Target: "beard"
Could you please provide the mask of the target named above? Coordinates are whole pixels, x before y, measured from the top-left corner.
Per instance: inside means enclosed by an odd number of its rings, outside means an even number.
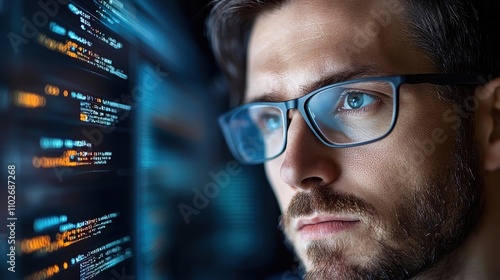
[[[449,265],[445,268],[449,277],[457,260],[451,258],[457,255],[460,247],[475,228],[482,214],[483,209],[482,196],[482,183],[479,171],[477,156],[469,130],[460,126],[455,143],[455,152],[450,164],[430,177],[417,187],[401,189],[414,189],[411,193],[403,194],[393,209],[393,216],[387,219],[395,222],[384,224],[377,213],[374,206],[353,195],[340,193],[329,187],[319,186],[312,188],[308,191],[299,192],[292,198],[287,211],[282,217],[280,224],[290,245],[295,245],[296,255],[300,256],[298,250],[299,244],[292,244],[291,219],[319,213],[351,213],[363,218],[369,228],[373,230],[377,224],[382,225],[385,235],[378,238],[368,237],[375,248],[365,255],[377,253],[364,264],[349,262],[345,253],[346,246],[334,240],[315,240],[310,242],[305,249],[306,259],[302,259],[302,269],[305,270],[304,279],[410,279],[434,270],[438,271],[437,267]],[[310,264],[306,270],[306,261]]]

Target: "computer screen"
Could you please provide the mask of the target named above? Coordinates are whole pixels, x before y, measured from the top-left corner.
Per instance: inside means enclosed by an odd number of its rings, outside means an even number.
[[[126,1],[50,1],[13,1],[3,5],[2,24],[6,26],[2,48],[2,62],[0,83],[2,132],[1,149],[4,180],[8,187],[2,192],[2,220],[7,223],[6,242],[2,242],[7,256],[8,270],[2,269],[2,279],[109,279],[127,274],[135,275],[132,259],[134,255],[133,168],[132,129],[134,114],[131,98],[131,53],[123,22],[127,13]]]

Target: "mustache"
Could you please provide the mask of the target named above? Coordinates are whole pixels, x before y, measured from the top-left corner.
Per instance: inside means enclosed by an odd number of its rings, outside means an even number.
[[[349,194],[340,193],[329,187],[322,186],[312,188],[308,191],[301,191],[296,193],[292,198],[287,211],[282,215],[280,224],[283,226],[287,226],[292,218],[311,215],[316,212],[329,214],[330,213],[353,213],[362,216],[375,216],[376,212],[374,206],[353,195]]]

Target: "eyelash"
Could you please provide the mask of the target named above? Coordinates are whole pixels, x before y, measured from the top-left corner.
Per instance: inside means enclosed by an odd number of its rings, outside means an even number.
[[[356,115],[360,115],[367,112],[369,110],[373,109],[373,107],[378,105],[381,103],[381,99],[379,96],[362,91],[358,90],[349,90],[351,91],[346,91],[342,93],[341,97],[339,98],[340,102],[340,106],[337,106],[336,112],[340,112],[343,114],[348,114],[356,116]],[[355,93],[359,93],[368,96],[374,100],[373,103],[363,107],[355,109],[343,109],[342,107],[348,95],[352,94]]]

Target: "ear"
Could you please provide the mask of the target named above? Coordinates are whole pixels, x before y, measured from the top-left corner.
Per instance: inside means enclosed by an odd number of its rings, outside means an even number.
[[[491,171],[500,170],[500,78],[496,78],[483,86],[478,87],[476,91],[476,97],[479,102],[478,108],[476,112],[476,139],[481,147],[482,155],[482,167],[487,171]]]

